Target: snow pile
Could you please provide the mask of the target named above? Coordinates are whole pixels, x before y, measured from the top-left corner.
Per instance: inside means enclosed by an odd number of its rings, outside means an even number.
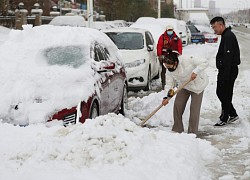
[[[110,114],[91,120],[87,120],[85,124],[79,124],[65,128],[58,126],[47,128],[42,125],[33,125],[23,128],[17,127],[7,124],[0,123],[0,137],[2,137],[0,143],[0,151],[1,169],[0,179],[24,179],[28,180],[33,178],[36,173],[38,179],[57,177],[64,179],[69,176],[75,179],[83,179],[87,177],[93,180],[104,174],[110,174],[111,179],[148,179],[154,174],[155,179],[162,180],[165,176],[169,179],[206,179],[208,173],[204,166],[216,158],[217,150],[211,146],[209,142],[197,138],[193,135],[181,134],[177,134],[155,129],[142,128],[121,115]],[[14,143],[10,143],[14,139],[19,140]],[[15,128],[15,134],[11,133],[13,128]],[[103,179],[110,179],[107,175]],[[60,173],[63,168],[64,174]],[[10,172],[15,171],[15,173]]]

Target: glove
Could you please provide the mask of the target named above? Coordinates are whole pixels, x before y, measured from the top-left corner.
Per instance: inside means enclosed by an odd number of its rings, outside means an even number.
[[[170,98],[174,96],[175,92],[174,89],[169,89],[167,96],[168,97]]]

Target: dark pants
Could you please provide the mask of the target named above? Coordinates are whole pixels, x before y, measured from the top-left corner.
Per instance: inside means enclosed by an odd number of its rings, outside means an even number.
[[[162,63],[161,64],[162,68],[161,75],[161,81],[163,86],[165,86],[166,82],[166,69]]]
[[[216,93],[221,103],[222,112],[221,113],[220,120],[226,122],[228,121],[229,116],[233,116],[237,115],[236,111],[232,103],[232,102],[234,83],[238,75],[238,67],[236,66],[232,66],[234,67],[231,67],[230,77],[229,80],[225,81],[224,82],[223,76],[224,78],[224,71],[220,69],[217,78],[217,86]]]

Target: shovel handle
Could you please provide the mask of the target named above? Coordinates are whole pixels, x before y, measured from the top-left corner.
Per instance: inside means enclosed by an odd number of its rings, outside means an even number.
[[[160,104],[157,108],[146,117],[146,119],[145,119],[141,122],[141,126],[143,126],[145,122],[153,116],[163,105],[164,104]]]
[[[142,128],[146,121],[147,121],[160,109],[163,105],[164,104],[160,104],[157,108],[146,117],[141,123],[141,126]],[[183,84],[175,91],[174,95],[175,95],[182,89],[190,82],[193,80],[191,79],[189,80]],[[169,100],[173,97],[168,97],[168,101]]]

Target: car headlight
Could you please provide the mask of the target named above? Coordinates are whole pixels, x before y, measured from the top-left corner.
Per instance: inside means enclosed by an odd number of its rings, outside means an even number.
[[[145,59],[140,59],[142,60],[137,60],[133,62],[129,63],[127,63],[125,64],[125,68],[128,68],[140,66],[140,65],[145,63]]]

